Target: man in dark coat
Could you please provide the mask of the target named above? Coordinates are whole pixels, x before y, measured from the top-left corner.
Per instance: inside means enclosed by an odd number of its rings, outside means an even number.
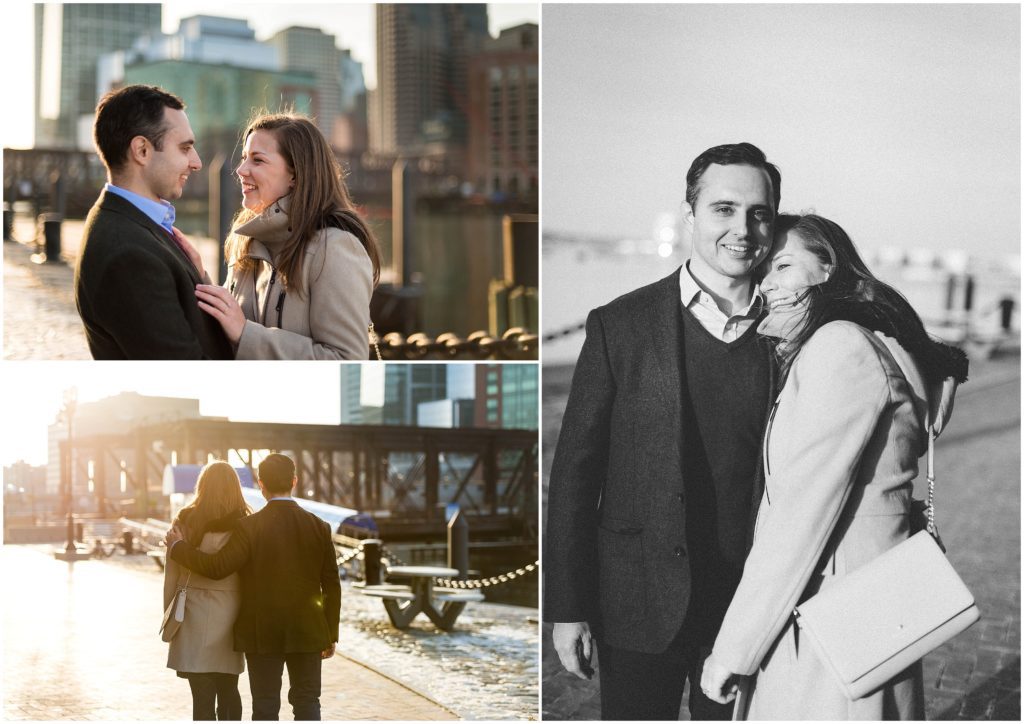
[[[232,359],[232,349],[217,321],[199,309],[195,294],[195,285],[204,282],[173,225],[176,213],[170,201],[180,198],[189,175],[202,167],[182,100],[154,86],[133,85],[108,93],[97,106],[94,133],[95,145],[108,173],[108,183],[87,217],[82,245],[75,271],[75,302],[84,323],[88,344],[95,359]]]
[[[258,482],[268,504],[255,514],[240,519],[226,545],[214,555],[195,550],[174,528],[167,535],[168,555],[174,561],[209,578],[221,579],[235,572],[240,573],[242,602],[234,628],[234,649],[245,653],[253,703],[253,720],[278,720],[282,671],[287,665],[290,687],[288,698],[296,720],[320,720],[321,660],[333,656],[339,632],[341,588],[330,526],[298,505],[289,495],[296,482],[294,462],[285,455],[270,454],[258,467]]]
[[[553,644],[565,669],[585,679],[593,675],[592,655],[596,639],[604,720],[676,720],[686,680],[690,681],[689,711],[692,719],[730,719],[730,709],[712,701],[699,690],[701,669],[740,578],[760,494],[759,451],[767,410],[773,395],[771,349],[755,328],[763,310],[752,274],[769,250],[780,196],[780,173],[754,145],[743,143],[714,147],[696,158],[687,175],[687,224],[692,232],[692,255],[685,265],[665,279],[631,292],[588,314],[586,339],[577,363],[550,474],[544,547],[544,617],[553,623]]]

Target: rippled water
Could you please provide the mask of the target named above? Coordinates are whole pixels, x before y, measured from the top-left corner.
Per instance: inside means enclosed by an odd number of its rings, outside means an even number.
[[[538,719],[539,630],[536,609],[487,603],[469,603],[459,618],[453,633],[442,632],[420,614],[405,632],[392,628],[381,600],[360,595],[343,582],[342,622],[339,645],[340,651],[425,694],[465,719]]]

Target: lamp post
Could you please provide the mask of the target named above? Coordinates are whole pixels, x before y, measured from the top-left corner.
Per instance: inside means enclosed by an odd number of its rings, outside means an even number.
[[[73,514],[73,478],[74,468],[73,445],[73,420],[77,402],[77,388],[72,386],[64,392],[64,403],[61,413],[67,424],[66,454],[65,458],[66,464],[65,499],[67,529],[66,533],[67,541],[63,551],[55,551],[55,557],[70,562],[89,558],[88,554],[79,553],[75,544],[75,530]]]

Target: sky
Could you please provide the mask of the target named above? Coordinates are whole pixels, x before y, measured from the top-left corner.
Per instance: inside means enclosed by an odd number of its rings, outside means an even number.
[[[104,363],[86,362],[25,362],[5,361],[0,379],[0,394],[4,411],[0,418],[0,460],[5,466],[20,459],[35,464],[46,464],[46,428],[54,422],[62,406],[65,390],[75,386],[79,403],[94,401],[125,391],[133,391],[143,395],[181,397],[200,400],[200,413],[205,416],[219,416],[238,421],[338,424],[340,419],[340,365],[297,362],[235,362],[230,364],[191,362]]]
[[[354,59],[362,62],[368,88],[376,88],[374,16],[373,5],[354,3],[273,3],[207,2],[182,0],[163,4],[163,31],[168,34],[177,30],[180,19],[198,14],[245,18],[250,22],[258,40],[265,40],[278,31],[291,25],[316,26],[335,36],[337,46],[352,49]],[[3,9],[4,22],[0,26],[0,54],[5,68],[24,68],[25,72],[10,73],[4,83],[4,94],[6,99],[20,99],[17,103],[6,104],[1,127],[0,140],[5,147],[30,147],[32,143],[33,111],[33,75],[30,71],[34,56],[34,17],[32,4],[23,0],[6,0]],[[536,3],[488,3],[489,30],[494,37],[499,30],[525,22],[539,22],[539,9]]]
[[[1020,7],[1016,5],[819,5],[544,5],[542,35],[542,210],[544,231],[650,239],[659,213],[680,211],[688,166],[703,150],[719,144],[748,141],[760,147],[782,172],[782,210],[815,211],[840,223],[858,244],[968,250],[972,254],[1001,256],[1020,253]]]

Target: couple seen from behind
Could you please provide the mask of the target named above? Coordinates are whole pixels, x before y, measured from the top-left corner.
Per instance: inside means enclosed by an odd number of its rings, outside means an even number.
[[[895,289],[875,278],[840,225],[816,215],[780,215],[781,174],[757,147],[743,142],[710,148],[695,159],[686,176],[687,224],[692,232],[691,259],[669,276],[590,311],[550,473],[545,547],[544,619],[553,623],[553,644],[565,669],[585,679],[593,676],[593,655],[598,654],[603,720],[676,720],[687,680],[691,719],[728,720],[740,682],[749,694],[747,717],[768,720],[923,719],[923,674],[919,661],[864,698],[849,700],[800,635],[791,614],[795,606],[905,540],[912,531],[911,494],[930,428],[937,434],[950,417],[956,384],[966,380],[967,361],[962,352],[930,339],[918,315]]]
[[[167,666],[190,682],[194,720],[241,720],[242,711],[237,679],[247,665],[254,720],[278,720],[283,669],[288,667],[289,697],[295,720],[320,720],[321,661],[334,655],[339,630],[341,590],[330,526],[298,505],[290,494],[297,480],[293,460],[277,453],[268,455],[258,466],[258,484],[268,503],[254,514],[245,503],[237,474],[226,461],[211,462],[200,471],[194,500],[180,511],[166,537],[167,549],[163,602],[165,609],[174,604],[181,589],[185,589],[184,617],[170,641]]]
[[[369,356],[370,299],[380,271],[380,255],[375,237],[353,205],[330,145],[309,118],[289,113],[259,115],[244,129],[241,162],[236,170],[243,200],[224,248],[229,272],[223,287],[212,284],[198,251],[174,225],[176,214],[171,202],[180,198],[189,176],[203,168],[182,100],[156,86],[133,85],[106,94],[95,109],[94,140],[109,180],[88,216],[75,272],[75,297],[91,353],[95,359],[283,359],[367,360]]]

